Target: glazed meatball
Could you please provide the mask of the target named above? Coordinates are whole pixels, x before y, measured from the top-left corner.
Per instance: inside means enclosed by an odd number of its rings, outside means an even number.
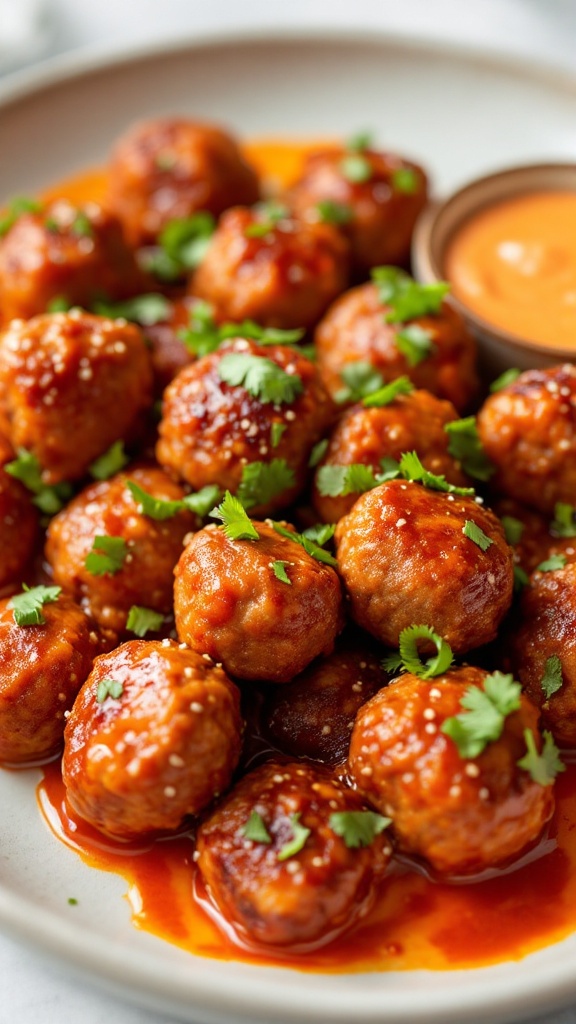
[[[513,382],[487,398],[478,415],[478,430],[485,451],[498,469],[492,481],[495,491],[523,502],[545,513],[551,513],[557,502],[573,503],[576,490],[576,368],[569,363],[562,366],[525,371]]]
[[[50,484],[81,478],[94,460],[105,452],[113,443],[134,431],[144,410],[150,405],[152,397],[152,377],[149,357],[140,329],[122,320],[115,321],[74,310],[69,313],[46,314],[27,321],[14,320],[0,337],[0,427],[15,449],[24,447],[39,461],[45,483]]]
[[[403,629],[414,624],[425,624],[432,628],[449,643],[455,653],[463,653],[492,640],[511,603],[513,587],[512,551],[506,542],[501,524],[494,514],[471,499],[430,490],[416,483],[394,480],[379,486],[360,497],[349,514],[338,522],[335,534],[339,569],[347,589],[351,613],[356,622],[386,644],[395,648]]]
[[[177,830],[185,816],[198,814],[228,785],[239,758],[242,730],[238,690],[222,670],[171,640],[155,641],[133,640],[98,658],[75,703],[66,726],[63,774],[68,802],[81,817],[99,830],[118,839],[129,839],[161,831]]]
[[[576,747],[576,565],[572,561],[563,568],[551,571],[534,571],[522,593],[520,609],[520,623],[509,638],[514,670],[531,700],[541,709],[543,723],[561,746]]]
[[[505,718],[502,734],[473,759],[462,758],[454,741],[441,730],[446,720],[462,713],[461,700],[468,687],[483,689],[487,673],[478,668],[468,667],[450,672],[431,681],[407,674],[385,688],[360,709],[352,735],[348,767],[361,795],[375,808],[393,819],[393,829],[401,849],[424,859],[438,872],[456,875],[477,873],[517,855],[538,837],[555,808],[552,787],[539,785],[517,764],[526,752],[525,730],[531,730],[539,747],[538,712],[525,695],[521,697],[521,707]]]
[[[367,465],[377,474],[381,469],[381,461],[387,457],[398,461],[404,452],[416,451],[426,469],[437,475],[444,475],[449,482],[458,486],[466,486],[469,481],[460,464],[448,451],[450,439],[444,427],[458,418],[455,408],[450,402],[438,399],[427,391],[415,391],[410,394],[400,394],[391,404],[381,407],[365,407],[361,404],[352,407],[346,411],[331,435],[329,446],[315,476],[313,502],[320,518],[327,523],[336,522],[350,511],[360,492],[356,491],[343,495],[330,493],[334,489],[325,478],[322,467],[335,465],[346,466],[357,464]]]
[[[270,524],[254,522],[259,540],[229,540],[223,528],[210,525],[198,532],[184,550],[175,570],[174,607],[178,637],[193,649],[222,663],[230,674],[239,678],[284,683],[296,676],[317,656],[332,650],[335,637],[342,627],[342,600],[339,579],[333,568],[314,559],[295,540],[279,535]],[[285,573],[290,583],[280,578]]]
[[[189,217],[198,211],[207,211],[217,216],[230,206],[241,204],[251,205],[259,199],[259,185],[255,171],[246,163],[235,139],[217,126],[176,118],[166,118],[138,123],[117,141],[110,164],[107,204],[121,220],[129,243],[138,246],[155,240],[162,229],[170,220]]]
[[[61,594],[54,601],[43,605],[41,613],[43,623],[24,626],[16,625],[11,599],[0,600],[0,761],[16,763],[45,760],[58,751],[62,743],[66,714],[70,709],[80,688],[90,671],[97,649],[97,637],[84,613],[68,598]]]
[[[319,370],[329,392],[334,396],[342,389],[342,369],[352,362],[367,362],[378,370],[386,382],[406,374],[415,385],[451,402],[460,413],[468,408],[478,388],[475,345],[459,314],[446,301],[438,314],[422,316],[401,325],[387,322],[385,318],[390,311],[388,306],[381,301],[379,290],[375,284],[367,283],[345,293],[333,304],[317,327],[315,338]],[[397,342],[397,334],[409,326],[426,332],[430,345],[429,352],[416,362],[401,352]]]
[[[371,638],[360,630],[351,628],[337,640],[334,652],[326,657],[317,659],[300,675],[285,686],[268,690],[262,707],[261,724],[264,733],[281,752],[294,756],[303,757],[334,765],[342,761],[347,755],[352,727],[358,709],[387,682],[387,675],[381,667],[381,653]]]
[[[13,454],[7,442],[0,435],[0,589],[15,583],[20,583],[26,576],[26,571],[35,552],[40,536],[38,512],[32,502],[30,492],[6,470],[6,465],[13,461]]]
[[[519,566],[528,574],[532,573],[540,564],[552,557],[559,556],[566,562],[576,561],[576,524],[574,528],[574,536],[558,536],[557,524],[533,509],[510,498],[503,498],[496,501],[492,507],[501,520],[506,530],[509,542],[513,548],[515,565]]]
[[[196,489],[212,484],[239,494],[244,503],[259,515],[267,515],[290,504],[303,489],[308,478],[308,461],[311,450],[333,419],[334,407],[320,380],[315,366],[306,358],[288,346],[260,346],[246,339],[238,339],[181,371],[165,392],[156,453],[160,463]],[[244,479],[254,463],[270,463],[280,459],[285,465],[278,486],[252,491]],[[263,374],[278,378],[282,394],[269,392]],[[262,385],[252,383],[257,372]],[[242,383],[229,383],[238,378]],[[237,378],[230,371],[240,373]]]
[[[335,815],[362,812],[363,805],[355,793],[342,787],[317,768],[302,765],[269,763],[244,778],[201,827],[198,834],[198,866],[213,901],[242,938],[277,946],[292,946],[313,941],[328,940],[367,912],[373,896],[375,883],[385,871],[392,850],[386,837],[381,831],[366,847],[349,848],[333,827]],[[296,824],[307,831],[304,844],[292,855],[289,851]],[[250,821],[260,824],[262,838],[250,839]]]
[[[350,241],[354,269],[359,275],[379,264],[406,264],[409,258],[412,232],[417,218],[427,202],[427,179],[421,167],[394,154],[365,149],[357,153],[341,148],[333,148],[311,154],[307,159],[301,176],[288,193],[288,201],[298,215],[305,219],[321,219],[328,203],[328,218],[332,204],[336,204],[337,219]]]
[[[58,200],[37,213],[29,212],[21,215],[0,242],[0,311],[4,322],[16,318],[28,319],[49,310],[51,302],[57,299],[73,305],[88,307],[105,296],[109,300],[121,299],[147,289],[147,283],[123,237],[120,222],[93,202],[78,208],[66,200]]]
[[[172,610],[173,569],[181,554],[184,539],[199,523],[193,514],[184,510],[167,519],[155,519],[144,513],[138,499],[128,488],[129,480],[154,498],[164,501],[180,501],[184,496],[184,491],[160,469],[152,466],[135,466],[107,480],[88,486],[51,520],[47,533],[46,554],[55,582],[65,588],[106,631],[119,634],[125,630],[128,613],[134,604],[167,615]],[[117,541],[118,560],[102,572],[103,566],[89,568],[86,563],[91,551],[105,550],[97,546],[100,538],[112,538]]]
[[[288,329],[313,327],[333,300],[343,291],[348,281],[348,245],[331,225],[314,224],[298,221],[288,214],[277,221],[267,221],[265,213],[239,207],[226,212],[222,217],[205,256],[192,281],[193,294],[210,302],[219,317],[235,322],[250,319],[264,326]]]

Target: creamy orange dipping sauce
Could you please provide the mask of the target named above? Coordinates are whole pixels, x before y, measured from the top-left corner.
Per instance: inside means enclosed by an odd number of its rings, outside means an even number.
[[[555,191],[544,193],[531,193],[500,202],[477,213],[456,234],[447,250],[444,272],[452,284],[454,293],[469,309],[488,322],[511,333],[544,345],[576,348],[576,192]]]

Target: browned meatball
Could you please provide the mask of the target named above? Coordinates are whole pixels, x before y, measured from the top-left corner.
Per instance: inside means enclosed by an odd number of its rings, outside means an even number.
[[[308,475],[308,461],[311,450],[333,419],[334,407],[320,380],[315,365],[288,346],[260,346],[246,339],[238,339],[181,371],[165,391],[157,452],[158,461],[197,489],[212,483],[236,493],[245,474],[253,463],[269,463],[281,459],[285,464],[279,486],[248,492],[246,482],[239,493],[243,502],[259,515],[267,515],[290,504],[303,489]],[[261,389],[253,384],[254,374],[264,375],[270,372],[280,378],[283,397],[271,400],[264,381]],[[231,384],[230,366],[236,362],[242,383]]]
[[[463,653],[492,640],[511,603],[513,586],[512,552],[505,540],[501,524],[494,514],[471,499],[430,490],[416,483],[393,480],[368,492],[358,499],[351,512],[338,523],[335,534],[339,569],[347,589],[352,616],[358,623],[387,645],[397,646],[401,631],[412,624],[426,624],[447,640],[455,653]],[[478,531],[486,550],[466,534]]]
[[[368,149],[355,154],[340,147],[313,153],[307,158],[302,175],[289,191],[288,200],[298,215],[304,218],[320,219],[326,203],[336,204],[342,229],[350,239],[353,263],[356,271],[361,273],[379,264],[406,264],[409,257],[412,232],[417,218],[427,202],[427,179],[422,168],[397,155]],[[326,215],[330,217],[330,206]]]
[[[259,197],[259,185],[255,171],[247,164],[234,138],[217,126],[178,118],[164,118],[136,124],[117,141],[110,164],[107,204],[121,220],[129,243],[135,246],[155,240],[164,226],[172,219],[188,217],[199,211],[208,211],[217,216],[230,206],[255,203]]]
[[[14,320],[0,337],[0,427],[15,448],[26,448],[37,458],[47,485],[82,477],[91,463],[116,441],[133,431],[142,413],[151,402],[152,377],[149,356],[140,330],[134,325],[73,310],[68,313],[45,314],[27,321]]]
[[[239,207],[224,213],[206,254],[192,281],[193,293],[211,303],[220,317],[236,322],[251,319],[267,327],[292,328],[309,328],[316,324],[328,306],[348,283],[348,247],[345,241],[335,229],[328,225],[305,223],[287,215],[276,222],[268,221],[269,229],[262,233],[266,226],[266,213]]]
[[[466,486],[469,481],[460,464],[448,451],[450,439],[444,427],[458,418],[456,410],[450,402],[438,399],[427,391],[421,390],[397,397],[391,404],[378,408],[367,408],[360,404],[347,410],[332,433],[327,451],[315,475],[313,498],[314,507],[324,522],[335,522],[350,511],[360,492],[356,491],[345,495],[334,495],[326,492],[332,489],[323,477],[322,466],[362,464],[369,466],[376,473],[381,472],[381,461],[385,458],[399,459],[404,452],[416,451],[426,469],[437,475],[444,475],[449,482],[458,486]]]
[[[552,787],[539,785],[517,763],[526,753],[525,729],[532,732],[539,747],[538,713],[526,696],[521,697],[521,708],[505,718],[502,734],[473,759],[462,758],[454,741],[441,728],[446,720],[462,713],[461,699],[469,685],[483,690],[487,673],[479,668],[468,667],[450,672],[429,682],[408,673],[381,691],[360,710],[353,730],[348,767],[360,792],[370,804],[393,819],[393,828],[402,850],[423,858],[438,872],[460,875],[478,872],[515,856],[536,839],[555,808]]]
[[[165,501],[180,501],[185,493],[159,467],[134,466],[108,480],[90,485],[72,500],[51,522],[47,534],[46,557],[52,569],[55,582],[67,589],[103,629],[117,633],[124,631],[129,610],[134,604],[168,615],[172,607],[173,569],[180,556],[185,536],[199,525],[195,516],[187,511],[179,511],[171,518],[155,519],[141,512],[138,500],[127,487],[128,481],[132,481],[153,497]],[[98,549],[98,538],[116,538],[118,550],[118,562],[101,575],[87,568],[86,560],[93,548]]]
[[[90,670],[97,648],[97,638],[84,612],[62,593],[54,602],[44,604],[41,611],[44,623],[25,626],[16,625],[10,598],[0,601],[0,761],[19,763],[47,759],[61,747],[65,723],[65,717]]]
[[[57,200],[38,213],[23,213],[0,242],[0,312],[4,322],[14,318],[28,319],[49,309],[51,300],[62,299],[70,305],[91,306],[98,298],[121,299],[147,289],[147,283],[123,237],[120,222],[93,202],[78,208],[66,200]]]
[[[385,322],[389,307],[380,301],[378,288],[369,282],[345,293],[334,303],[318,326],[315,337],[320,373],[330,393],[335,396],[342,388],[341,369],[353,362],[367,362],[380,372],[386,383],[402,375],[408,375],[416,387],[428,390],[439,397],[451,401],[459,412],[463,412],[470,404],[478,388],[475,345],[460,315],[445,301],[439,314],[419,317],[401,325]],[[427,332],[431,346],[429,353],[414,365],[400,350],[396,340],[397,334],[408,326],[415,327]]]
[[[66,726],[63,776],[69,803],[80,816],[102,832],[121,839],[177,829],[186,815],[199,813],[228,785],[239,758],[242,724],[240,719],[238,690],[222,670],[167,638],[161,642],[133,640],[98,658],[75,703]]]
[[[328,940],[367,912],[373,897],[375,882],[384,874],[391,852],[387,837],[380,831],[366,847],[350,848],[334,829],[334,815],[362,812],[363,805],[355,793],[338,785],[330,776],[311,766],[271,763],[246,776],[201,827],[198,834],[198,865],[209,892],[218,908],[243,938],[276,946],[293,946],[312,941]],[[304,843],[293,855],[288,851],[297,826],[307,830]],[[264,838],[250,839],[250,821],[258,823]]]
[[[387,676],[380,664],[382,655],[371,638],[356,628],[350,628],[338,639],[334,653],[316,660],[292,682],[282,687],[269,690],[264,701],[261,716],[262,729],[279,750],[292,756],[305,757],[334,765],[346,758],[349,746],[351,731],[358,709],[387,682]]]
[[[478,430],[484,448],[498,470],[492,481],[496,491],[530,505],[545,513],[551,513],[557,502],[573,503],[576,492],[576,368],[570,364],[547,369],[527,370],[512,383],[487,398],[478,415]]]
[[[494,503],[492,507],[503,523],[514,552],[514,563],[528,574],[534,571],[539,564],[555,556],[560,556],[567,562],[576,561],[576,536],[558,536],[554,522],[550,522],[544,515],[511,498],[501,498]]]
[[[510,638],[514,671],[531,699],[541,709],[542,721],[561,746],[576,747],[576,566],[573,562],[556,571],[534,572],[522,593],[520,609],[520,623]]]
[[[6,471],[5,467],[13,458],[13,454],[7,442],[0,435],[0,588],[16,583],[21,583],[26,574],[26,570],[35,552],[40,536],[38,512],[32,502],[30,494],[23,485]]]
[[[277,533],[270,524],[254,522],[259,540],[229,540],[222,528],[211,525],[198,532],[183,552],[175,571],[174,607],[178,637],[195,650],[222,663],[230,674],[240,678],[285,683],[298,674],[317,656],[331,651],[336,636],[343,624],[340,582],[334,569],[310,556],[299,543]],[[274,571],[285,572],[290,582],[286,583]]]

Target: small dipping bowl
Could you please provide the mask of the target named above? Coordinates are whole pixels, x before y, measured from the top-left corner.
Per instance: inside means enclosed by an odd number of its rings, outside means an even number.
[[[576,361],[576,163],[532,165],[512,168],[474,180],[442,202],[430,204],[421,217],[414,232],[412,260],[416,278],[425,283],[446,280],[452,285],[451,298],[478,342],[482,373],[494,376],[513,366],[522,370]]]

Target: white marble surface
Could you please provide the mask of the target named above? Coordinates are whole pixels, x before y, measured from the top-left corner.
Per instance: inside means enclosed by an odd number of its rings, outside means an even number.
[[[47,56],[94,44],[112,49],[123,48],[132,41],[139,43],[211,31],[273,27],[379,28],[437,40],[446,39],[457,44],[486,47],[558,66],[576,73],[576,0],[460,0],[367,0],[291,0],[290,4],[274,0],[211,0],[210,4],[189,0],[45,0],[47,20],[32,27],[29,50],[22,39],[23,26],[14,24],[14,11],[21,0],[0,0],[0,55],[9,30],[18,34],[18,50],[12,45],[10,65],[30,63],[38,58],[41,47]],[[71,977],[65,968],[53,969],[39,956],[0,936],[0,1024],[61,1024],[62,1020],[94,1024],[171,1024],[173,1019],[127,1005]],[[535,1019],[528,1024],[576,1024],[576,1007]],[[23,4],[18,9],[32,9],[34,4]]]

